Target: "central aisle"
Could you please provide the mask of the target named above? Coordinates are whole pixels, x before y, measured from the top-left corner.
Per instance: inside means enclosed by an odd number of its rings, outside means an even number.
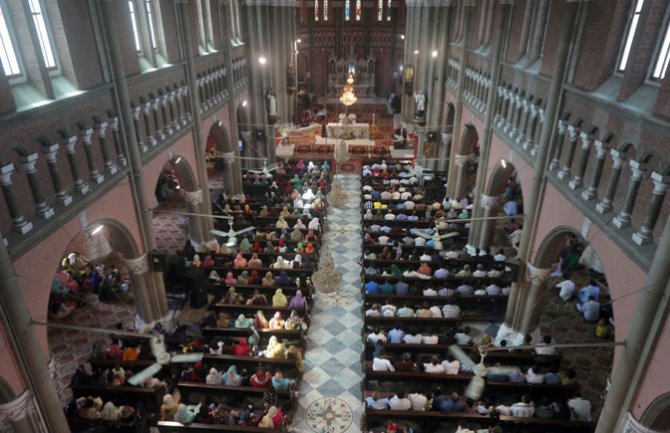
[[[340,208],[328,207],[328,232],[326,236],[332,255],[336,271],[342,274],[342,282],[339,289],[345,296],[341,297],[337,305],[333,305],[337,299],[331,297],[327,301],[317,291],[311,315],[311,324],[307,334],[307,350],[305,356],[305,369],[299,390],[298,407],[292,428],[293,432],[324,433],[356,433],[361,431],[360,424],[363,408],[361,392],[362,373],[361,356],[363,349],[361,337],[362,326],[361,307],[361,268],[360,179],[360,175],[336,175],[348,197],[347,203]]]

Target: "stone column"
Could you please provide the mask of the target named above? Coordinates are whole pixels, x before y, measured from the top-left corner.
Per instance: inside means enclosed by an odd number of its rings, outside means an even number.
[[[589,186],[586,190],[582,192],[581,196],[585,201],[589,201],[595,198],[597,194],[597,190],[600,183],[604,163],[606,154],[606,149],[603,142],[599,140],[595,140],[594,144],[596,149],[596,161],[595,166],[593,170]]]
[[[149,101],[144,101],[141,97],[140,101],[142,105],[142,112],[145,130],[146,138],[149,146],[154,147],[157,145],[157,141],[152,132],[151,131],[151,123],[152,103]],[[158,126],[156,124],[156,130],[158,130]]]
[[[137,312],[141,319],[148,323],[157,319],[164,315],[158,305],[154,305],[153,301],[154,295],[152,295],[151,284],[149,277],[149,265],[146,253],[136,258],[123,258],[123,262],[129,274]]]
[[[517,325],[521,332],[525,334],[530,332],[538,326],[540,315],[542,311],[542,306],[543,294],[546,290],[546,284],[552,271],[552,268],[537,268],[528,263],[526,267],[528,274],[530,285],[525,295],[525,305],[522,315],[517,316],[521,318],[521,323]]]
[[[109,122],[102,121],[96,124],[96,130],[101,151],[105,167],[105,169],[110,175],[114,175],[119,170],[116,164],[110,157],[106,142],[107,126]]]
[[[126,157],[121,144],[121,140],[119,132],[119,120],[118,116],[114,116],[110,118],[110,123],[112,131],[112,135],[115,149],[117,157],[117,167],[119,166],[123,167],[127,166],[127,162]]]
[[[479,226],[480,228],[478,247],[483,250],[483,249],[491,246],[494,236],[497,223],[496,220],[489,219],[481,221]],[[482,218],[490,218],[496,216],[495,212],[498,207],[500,197],[483,194],[481,196],[480,205],[483,210]]]
[[[539,141],[542,129],[544,125],[545,117],[545,113],[542,108],[538,108],[538,112],[537,123],[541,126],[538,128],[534,128],[537,132],[533,138],[534,142],[533,148],[531,151],[531,156],[535,157],[538,153]]]
[[[148,151],[148,147],[140,137],[140,115],[143,111],[142,107],[143,106],[139,105],[132,108],[133,121],[134,125],[134,129],[136,136],[136,140],[138,144],[138,147],[141,153],[145,153]]]
[[[90,190],[89,185],[81,178],[77,162],[75,149],[77,142],[77,136],[70,136],[65,138],[65,146],[67,155],[72,177],[75,185],[75,189],[83,195],[88,193]]]
[[[157,99],[159,102],[161,114],[162,114],[164,129],[167,135],[171,136],[174,132],[168,111],[171,107],[169,106],[170,102],[170,96],[162,90],[159,90],[159,95]]]
[[[157,142],[162,142],[166,140],[166,135],[163,129],[163,124],[161,120],[161,109],[162,105],[160,96],[156,97],[155,98],[152,94],[148,94],[151,99],[148,103],[150,105],[156,131],[155,136]]]
[[[563,166],[556,176],[560,179],[567,179],[570,175],[570,173],[574,157],[578,135],[579,131],[577,127],[573,125],[569,125],[567,129],[568,133],[568,144],[567,155]]]
[[[56,198],[64,207],[69,205],[73,202],[71,195],[63,189],[57,159],[57,154],[59,146],[58,144],[49,144],[46,142],[42,142],[42,150],[46,158],[54,190],[56,194]]]
[[[179,131],[181,129],[181,125],[179,121],[179,114],[178,105],[177,90],[166,87],[166,93],[167,99],[169,106],[169,111],[171,122],[170,124],[172,129],[175,131]]]
[[[84,149],[88,167],[89,171],[89,177],[90,181],[100,184],[104,181],[104,177],[97,168],[94,158],[92,146],[92,142],[93,128],[86,128],[81,130],[81,137],[84,145]]]
[[[569,183],[569,187],[574,190],[580,188],[583,184],[583,179],[587,164],[590,152],[590,148],[593,141],[591,140],[589,136],[585,131],[580,134],[580,138],[582,142],[579,162],[578,164],[577,171]]]
[[[529,103],[529,110],[530,112],[529,117],[527,120],[527,127],[527,131],[524,132],[525,140],[522,145],[524,150],[528,151],[533,145],[534,138],[535,132],[537,126],[538,118],[538,108],[535,104]]]
[[[66,418],[47,364],[47,358],[42,350],[32,322],[31,314],[26,305],[23,291],[19,284],[5,243],[0,241],[0,309],[3,313],[0,318],[9,347],[4,350],[11,350],[16,360],[16,366],[29,388],[17,399],[0,407],[0,419],[9,418],[10,423],[17,433],[41,433],[45,432],[64,433],[70,432]]]
[[[38,179],[36,175],[36,164],[38,157],[37,153],[33,152],[33,153],[21,157],[20,160],[26,174],[38,215],[45,219],[48,219],[54,216],[54,211],[52,207],[47,204]]]
[[[552,159],[549,165],[549,170],[554,170],[558,168],[560,164],[560,159],[565,138],[565,134],[567,130],[568,125],[566,120],[559,120],[557,126],[557,134],[556,145],[553,154]]]
[[[599,213],[603,214],[612,210],[613,204],[613,199],[616,192],[622,169],[623,161],[621,153],[615,149],[611,149],[610,154],[613,160],[613,164],[605,194],[602,200],[596,205],[596,209]]]
[[[49,430],[43,419],[36,409],[33,394],[29,389],[25,389],[16,399],[8,403],[0,404],[0,420],[5,420],[8,433],[40,433]],[[3,423],[0,423],[1,428]]]
[[[475,156],[473,154],[465,155],[455,154],[454,156],[456,169],[455,184],[453,195],[451,198],[458,199],[462,198],[465,192],[465,172],[467,163]]]
[[[207,225],[206,223],[207,217],[199,216],[190,216],[191,226],[191,231],[190,236],[196,243],[200,245],[210,240],[209,232],[206,229]],[[189,206],[189,213],[198,214],[202,214],[203,200],[202,190],[200,189],[193,191],[182,190],[183,197]]]
[[[235,152],[223,152],[222,155],[225,164],[224,177],[224,185],[226,193],[231,197],[237,194],[236,188],[234,180],[235,172],[234,174],[235,166]]]
[[[661,173],[653,171],[651,175],[651,179],[654,184],[651,201],[650,200],[644,222],[641,227],[633,236],[633,240],[636,244],[641,245],[648,243],[652,241],[653,231],[657,221],[665,196],[668,186],[670,183],[670,176],[663,176]]]
[[[638,190],[642,180],[643,175],[646,169],[645,165],[638,161],[632,160],[628,162],[632,172],[628,190],[623,207],[618,214],[612,221],[613,225],[618,228],[622,228],[630,225],[633,210],[637,197]]]
[[[25,234],[33,229],[33,224],[27,220],[21,213],[15,193],[13,185],[12,176],[15,168],[13,162],[0,167],[0,186],[3,192],[5,198],[5,202],[11,218],[13,229],[21,234]]]

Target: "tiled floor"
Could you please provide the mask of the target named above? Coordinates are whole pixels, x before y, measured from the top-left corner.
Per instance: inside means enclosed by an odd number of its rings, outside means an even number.
[[[291,431],[314,433],[350,433],[359,432],[363,410],[361,387],[363,375],[361,368],[362,341],[361,337],[362,321],[361,316],[360,271],[361,240],[360,233],[360,181],[358,175],[338,175],[348,196],[348,202],[338,209],[331,206],[328,211],[328,232],[327,236],[336,270],[342,274],[342,282],[339,289],[342,295],[339,301],[331,296],[327,299],[322,295],[316,296],[312,314],[311,328],[308,332],[305,370],[299,391],[299,405]]]

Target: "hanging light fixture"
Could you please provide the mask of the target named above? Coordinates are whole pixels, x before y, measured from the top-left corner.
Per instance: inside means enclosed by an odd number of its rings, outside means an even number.
[[[343,95],[339,98],[342,104],[346,106],[350,106],[357,102],[357,98],[354,93],[353,88],[354,79],[352,73],[350,73],[347,78],[346,83],[343,89]]]

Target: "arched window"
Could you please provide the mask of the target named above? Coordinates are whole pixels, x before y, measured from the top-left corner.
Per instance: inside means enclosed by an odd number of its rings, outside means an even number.
[[[655,79],[661,80],[665,77],[668,66],[670,59],[670,22],[666,27],[665,33],[662,42],[652,74],[652,78]]]
[[[625,70],[632,46],[642,9],[644,4],[644,0],[636,0],[636,2],[633,11],[625,38],[622,52],[620,61],[618,67],[619,72]]]
[[[0,2],[0,62],[3,68],[5,76],[10,79],[19,77],[23,75],[22,69],[20,64],[18,52],[11,36],[10,29],[6,20],[3,6]]]
[[[355,9],[356,17],[356,21],[361,21],[362,11],[362,4],[361,0],[356,0],[356,11]]]
[[[152,0],[145,0],[145,13],[150,41],[152,49],[157,50],[157,43],[155,29],[154,18],[153,11]]]
[[[377,21],[382,21],[383,19],[383,10],[384,0],[378,0],[377,11]]]
[[[349,21],[350,19],[350,0],[345,0],[345,11],[344,9],[345,15],[345,21]]]
[[[329,15],[329,13],[328,0],[324,0],[323,5],[323,17],[324,21],[328,21]]]
[[[45,65],[47,69],[56,69],[57,67],[56,59],[53,48],[53,45],[46,23],[40,0],[29,0],[30,11],[36,31],[41,52]]]
[[[134,0],[129,0],[128,2],[129,12],[134,39],[135,47],[137,52],[140,53],[142,50],[140,39],[140,34],[139,30],[137,17],[136,12],[136,6]]]
[[[391,8],[392,4],[392,0],[388,0],[387,5],[387,22],[390,22],[392,18],[392,10]]]
[[[315,21],[319,21],[319,0],[314,0],[314,19]]]

